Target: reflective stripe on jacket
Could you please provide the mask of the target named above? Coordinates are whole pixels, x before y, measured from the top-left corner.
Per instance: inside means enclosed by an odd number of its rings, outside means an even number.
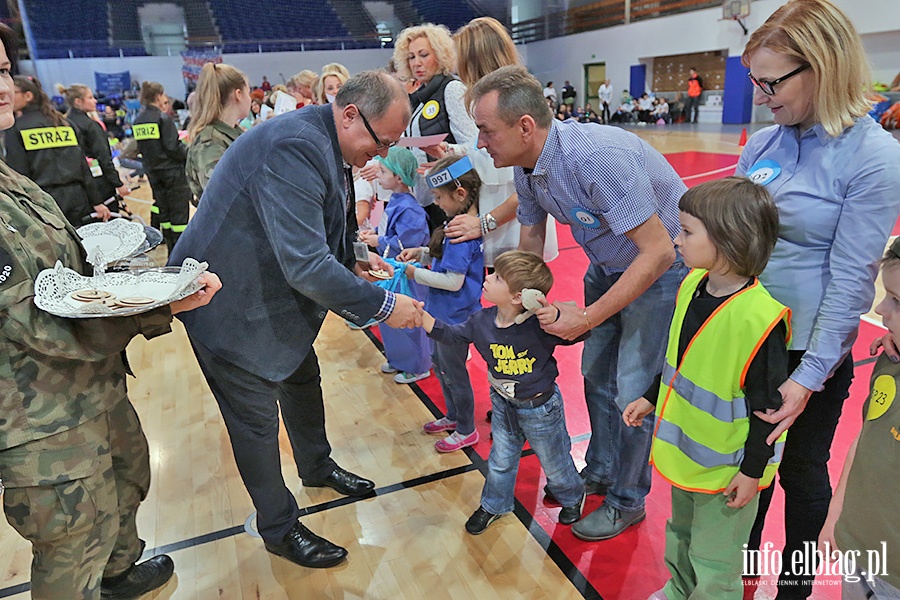
[[[790,310],[773,299],[757,280],[725,301],[703,324],[688,344],[678,365],[677,361],[681,329],[690,300],[707,274],[705,270],[695,269],[690,272],[680,287],[670,331],[658,402],[658,416],[651,454],[651,461],[663,477],[679,488],[697,492],[714,493],[723,491],[740,468],[749,431],[749,414],[743,391],[744,383],[748,368],[772,329],[783,319],[787,328],[786,339],[790,343]],[[786,432],[776,442],[774,455],[767,465],[760,483],[761,489],[771,484],[783,452]]]

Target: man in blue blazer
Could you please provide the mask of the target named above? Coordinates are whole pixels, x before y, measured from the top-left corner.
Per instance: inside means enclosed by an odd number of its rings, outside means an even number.
[[[318,362],[312,346],[328,310],[360,325],[372,318],[396,328],[421,326],[422,305],[411,298],[391,293],[358,276],[365,272],[354,259],[355,219],[347,216],[353,209],[351,165],[360,167],[376,155],[384,156],[404,131],[411,115],[408,97],[400,84],[384,72],[369,71],[349,79],[331,105],[307,107],[269,120],[240,136],[219,161],[206,187],[199,209],[173,251],[169,264],[180,264],[185,257],[202,256],[224,283],[216,301],[182,318],[198,360],[225,420],[239,472],[257,511],[257,526],[268,550],[306,567],[329,567],[342,562],[348,551],[310,532],[299,521],[300,510],[281,473],[277,435],[279,404],[300,476],[305,486],[328,486],[348,495],[367,495],[375,483],[343,470],[330,458]],[[369,262],[386,267],[372,254]]]

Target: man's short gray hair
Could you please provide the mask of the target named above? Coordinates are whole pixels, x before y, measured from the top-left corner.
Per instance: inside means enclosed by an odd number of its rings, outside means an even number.
[[[540,82],[521,65],[512,65],[499,68],[477,82],[471,92],[474,104],[478,103],[480,99],[494,91],[498,92],[497,113],[506,124],[511,125],[524,115],[531,115],[538,127],[549,130],[553,117],[545,99]]]
[[[408,95],[402,85],[393,77],[382,69],[361,72],[348,79],[342,86],[335,99],[335,104],[341,109],[353,103],[370,120],[381,119],[395,101],[401,100],[409,107]]]

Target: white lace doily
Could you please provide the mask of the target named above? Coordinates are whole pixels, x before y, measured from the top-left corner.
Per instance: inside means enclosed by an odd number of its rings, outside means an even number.
[[[117,218],[104,223],[94,223],[77,228],[77,232],[82,239],[82,244],[88,256],[88,262],[95,266],[101,262],[110,263],[130,256],[139,251],[147,236],[143,226],[139,223]],[[97,252],[98,248],[102,259],[97,261]]]
[[[65,267],[58,261],[53,268],[43,270],[35,280],[35,303],[40,309],[60,317],[80,318],[128,316],[143,313],[183,298],[197,291],[201,287],[196,280],[208,267],[207,263],[186,258],[181,267],[157,267],[134,271],[106,273],[92,277],[85,276]],[[83,302],[73,299],[72,293],[83,290],[101,290],[109,292],[118,298],[140,297],[154,299],[152,304],[122,308],[112,308],[101,303]]]

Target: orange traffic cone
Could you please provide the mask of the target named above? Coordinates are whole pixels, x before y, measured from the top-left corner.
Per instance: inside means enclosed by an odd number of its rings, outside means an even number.
[[[743,128],[740,138],[738,143],[739,147],[744,147],[747,141],[747,129]]]

